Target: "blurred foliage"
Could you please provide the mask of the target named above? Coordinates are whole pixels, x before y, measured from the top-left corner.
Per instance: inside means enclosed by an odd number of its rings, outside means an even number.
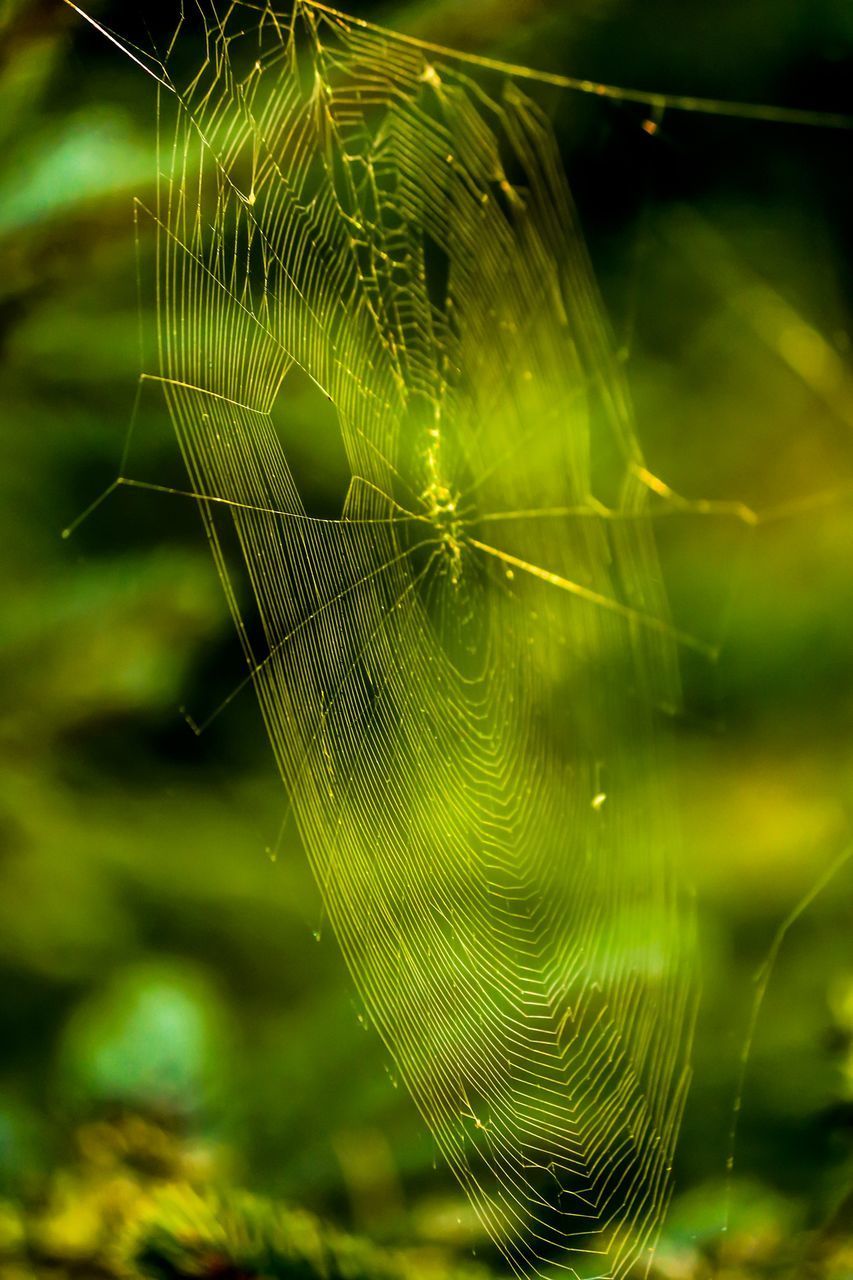
[[[458,1267],[440,1251],[384,1251],[332,1228],[305,1211],[290,1209],[238,1189],[220,1187],[215,1153],[194,1147],[173,1128],[138,1113],[122,1112],[79,1128],[73,1162],[55,1173],[23,1207],[0,1203],[0,1264],[6,1277],[82,1275],[105,1277],[276,1277],[308,1280],[487,1280],[487,1272],[473,1265]]]
[[[0,1272],[6,1280],[30,1280],[79,1276],[132,1280],[139,1277],[173,1280],[194,1277],[288,1280],[489,1280],[491,1273],[480,1264],[458,1261],[447,1247],[385,1249],[342,1232],[314,1216],[222,1182],[221,1153],[193,1144],[172,1123],[136,1112],[119,1111],[78,1128],[72,1161],[54,1172],[22,1205],[0,1201]],[[790,1239],[791,1206],[768,1192],[748,1185],[740,1187],[728,1238],[720,1244],[713,1219],[719,1205],[703,1191],[695,1211],[674,1216],[669,1239],[659,1254],[649,1280],[757,1280],[761,1277],[811,1277],[815,1280],[846,1280],[853,1259],[848,1224],[840,1215],[806,1238]]]
[[[297,842],[250,692],[236,697],[197,739],[180,709],[203,722],[245,673],[192,502],[121,488],[64,541],[60,534],[116,476],[139,370],[138,251],[143,345],[151,329],[150,240],[131,203],[150,199],[155,162],[152,83],[58,0],[7,0],[0,8],[0,428],[3,432],[0,517],[0,1197],[0,1272],[5,1275],[336,1275],[445,1275],[475,1248],[484,1265],[497,1267],[462,1196],[441,1168],[350,988]],[[684,876],[696,890],[704,990],[674,1204],[657,1260],[660,1278],[853,1276],[848,1190],[853,1166],[853,960],[848,949],[852,870],[848,863],[786,935],[758,1023],[741,1111],[730,1230],[722,1236],[725,1163],[737,1075],[758,971],[781,921],[849,840],[853,786],[853,457],[849,263],[853,212],[848,139],[842,135],[667,114],[651,136],[641,110],[549,91],[542,98],[552,112],[618,342],[624,344],[648,466],[687,496],[741,499],[758,509],[823,491],[831,501],[750,533],[725,522],[673,516],[658,523],[661,552],[677,625],[723,643],[718,665],[685,662],[685,712],[665,724],[677,766],[671,789],[684,826]],[[425,37],[590,77],[658,89],[844,110],[853,76],[853,27],[848,0],[744,0],[686,5],[670,0],[480,0],[469,5],[398,2],[350,6]],[[340,460],[299,440],[318,408],[307,391],[284,426],[309,506],[334,508]],[[143,394],[128,462],[131,475],[179,486],[181,470],[156,401]],[[174,3],[92,2],[103,20],[123,29],[146,13],[140,38],[163,42],[174,23]],[[278,1205],[279,1196],[376,1243],[365,1246]]]

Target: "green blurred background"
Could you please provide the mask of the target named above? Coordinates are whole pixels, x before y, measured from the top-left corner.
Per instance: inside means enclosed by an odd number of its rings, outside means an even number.
[[[140,367],[133,197],[149,200],[156,166],[154,83],[59,0],[5,0],[0,17],[0,366],[2,377],[0,750],[0,1197],[12,1217],[57,1211],[57,1171],[80,1167],[79,1134],[97,1119],[140,1116],[208,1153],[217,1181],[297,1204],[381,1244],[430,1247],[438,1258],[492,1258],[357,1003],[293,830],[250,689],[195,738],[180,708],[201,722],[242,678],[242,661],[196,512],[186,499],[120,489],[65,541],[60,532],[116,477]],[[677,625],[722,646],[719,663],[685,660],[685,710],[662,726],[674,747],[673,800],[684,822],[683,872],[697,902],[703,983],[695,1067],[660,1275],[807,1274],[802,1259],[836,1277],[853,1275],[846,1199],[853,1165],[853,954],[850,947],[852,864],[843,866],[786,934],[755,1032],[741,1112],[728,1243],[719,1243],[732,1106],[759,968],[781,923],[849,843],[853,782],[853,374],[850,367],[851,134],[667,112],[649,135],[643,108],[545,89],[615,333],[625,355],[649,468],[686,496],[739,499],[760,510],[822,492],[828,501],[750,532],[731,520],[673,515],[659,522],[661,553]],[[355,5],[350,9],[428,39],[571,74],[654,90],[839,110],[852,109],[853,12],[847,0],[481,0]],[[156,407],[143,399],[127,473],[178,484],[177,459]],[[90,2],[100,20],[162,46],[174,25],[175,5]],[[294,467],[311,506],[330,506],[339,486],[332,461],[294,440]],[[153,321],[143,288],[142,329]]]

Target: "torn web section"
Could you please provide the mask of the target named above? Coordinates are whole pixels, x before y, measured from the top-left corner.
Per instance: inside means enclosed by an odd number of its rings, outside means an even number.
[[[623,1276],[654,1242],[668,1194],[668,1175],[683,1097],[688,991],[684,929],[672,880],[670,812],[660,789],[650,688],[675,684],[675,657],[660,599],[654,553],[642,520],[626,521],[621,548],[591,504],[593,462],[606,434],[626,468],[635,451],[630,417],[547,120],[513,85],[484,87],[398,42],[298,6],[290,19],[240,4],[206,30],[208,56],[200,73],[161,114],[160,258],[160,374],[195,493],[227,504],[264,634],[264,651],[247,650],[268,729],[325,904],[362,998],[437,1143],[509,1264],[522,1274],[564,1265],[579,1274]],[[298,365],[334,403],[352,479],[340,520],[313,517],[297,491],[275,424],[288,410],[288,371]],[[238,597],[214,532],[213,552],[240,627]]]

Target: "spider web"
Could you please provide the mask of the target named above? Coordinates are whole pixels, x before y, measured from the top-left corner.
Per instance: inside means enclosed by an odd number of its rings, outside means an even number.
[[[672,1159],[690,1073],[692,921],[673,872],[678,833],[662,765],[658,709],[679,704],[678,645],[708,648],[670,625],[649,515],[651,492],[679,501],[647,472],[551,126],[516,75],[468,74],[448,55],[302,0],[287,13],[237,0],[221,12],[198,8],[155,73],[161,82],[157,208],[158,368],[145,376],[161,385],[303,842],[355,985],[436,1143],[513,1272],[621,1278],[651,1256],[669,1197]],[[288,414],[288,381],[301,371],[333,402],[351,480],[339,519],[310,515],[292,477],[277,421]],[[208,55],[196,76],[177,83],[166,68],[200,21]],[[225,510],[251,585],[251,611],[242,603],[216,518]]]

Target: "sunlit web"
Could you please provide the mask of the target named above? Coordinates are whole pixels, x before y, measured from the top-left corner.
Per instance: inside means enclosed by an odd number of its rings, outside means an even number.
[[[159,365],[145,375],[162,386],[305,848],[358,992],[438,1146],[514,1273],[622,1277],[653,1249],[669,1196],[672,1160],[687,1083],[691,1021],[690,924],[672,870],[677,831],[660,764],[657,708],[678,704],[677,646],[702,644],[670,626],[646,504],[665,489],[645,468],[552,130],[515,75],[468,74],[440,52],[300,0],[289,13],[242,1],[189,14],[175,41],[205,40],[203,66],[189,84],[172,81],[170,65],[129,50],[161,82],[157,205]],[[351,480],[340,519],[312,517],[295,486],[276,423],[288,414],[288,378],[299,369],[334,403]],[[243,616],[214,517],[225,508],[239,542],[263,641]]]

